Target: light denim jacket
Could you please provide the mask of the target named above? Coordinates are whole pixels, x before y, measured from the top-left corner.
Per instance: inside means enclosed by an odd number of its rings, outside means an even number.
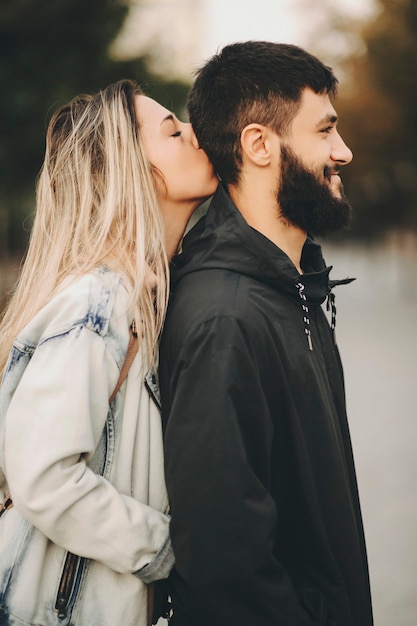
[[[128,295],[118,276],[107,269],[102,268],[66,286],[44,307],[15,339],[0,389],[0,501],[10,490],[14,506],[0,517],[0,625],[73,626],[145,626],[147,617],[147,583],[167,576],[174,562],[169,537],[168,503],[165,489],[161,424],[154,378],[142,375],[140,349],[120,390],[110,407],[108,400],[116,384],[127,350],[131,318]],[[79,556],[65,581],[62,576],[67,551]],[[58,618],[57,599],[60,593],[61,610]]]

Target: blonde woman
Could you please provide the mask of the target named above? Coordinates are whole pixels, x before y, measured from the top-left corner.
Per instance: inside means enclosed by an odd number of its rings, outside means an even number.
[[[198,205],[215,191],[217,181],[207,157],[199,148],[191,128],[144,94],[131,81],[120,81],[94,96],[78,97],[55,113],[48,127],[45,158],[37,186],[37,208],[30,244],[17,289],[6,310],[0,328],[0,503],[0,614],[0,625],[144,626],[151,622],[147,599],[149,583],[167,577],[174,560],[169,539],[168,503],[164,484],[161,427],[154,372],[158,337],[164,320],[169,288],[168,259],[177,249],[189,217]]]

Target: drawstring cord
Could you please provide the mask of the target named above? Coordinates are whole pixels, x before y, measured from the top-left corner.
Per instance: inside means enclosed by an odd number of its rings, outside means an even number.
[[[336,344],[336,336],[335,332],[336,322],[336,314],[335,295],[331,292],[330,291],[327,298],[326,309],[331,312],[331,328],[334,344]]]
[[[310,326],[309,309],[306,303],[307,301],[304,292],[305,286],[301,282],[296,284],[296,288],[298,289],[299,295],[302,301],[303,318],[304,324],[304,329],[306,336],[308,344],[309,350],[313,352],[313,347],[312,342]]]
[[[299,296],[302,301],[303,318],[304,324],[304,329],[307,339],[309,350],[313,352],[313,347],[310,326],[309,308],[307,304],[306,296],[304,292],[305,286],[300,282],[295,285],[298,290]],[[327,297],[326,307],[327,311],[330,311],[331,316],[330,325],[334,344],[336,345],[336,335],[335,331],[336,325],[336,313],[335,296],[333,292],[330,292]]]

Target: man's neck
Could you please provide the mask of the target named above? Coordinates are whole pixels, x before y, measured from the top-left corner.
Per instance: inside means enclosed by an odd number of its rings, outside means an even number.
[[[279,215],[279,207],[276,198],[270,193],[266,193],[262,186],[248,185],[229,186],[228,190],[232,200],[248,224],[266,237],[287,254],[299,273],[301,274],[301,256],[303,247],[306,240],[306,233],[298,227],[290,224]]]

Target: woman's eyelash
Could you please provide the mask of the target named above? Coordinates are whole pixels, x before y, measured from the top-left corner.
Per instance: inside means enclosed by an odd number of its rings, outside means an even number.
[[[182,133],[183,132],[179,130],[177,131],[170,136],[174,137],[177,137],[181,135]]]

